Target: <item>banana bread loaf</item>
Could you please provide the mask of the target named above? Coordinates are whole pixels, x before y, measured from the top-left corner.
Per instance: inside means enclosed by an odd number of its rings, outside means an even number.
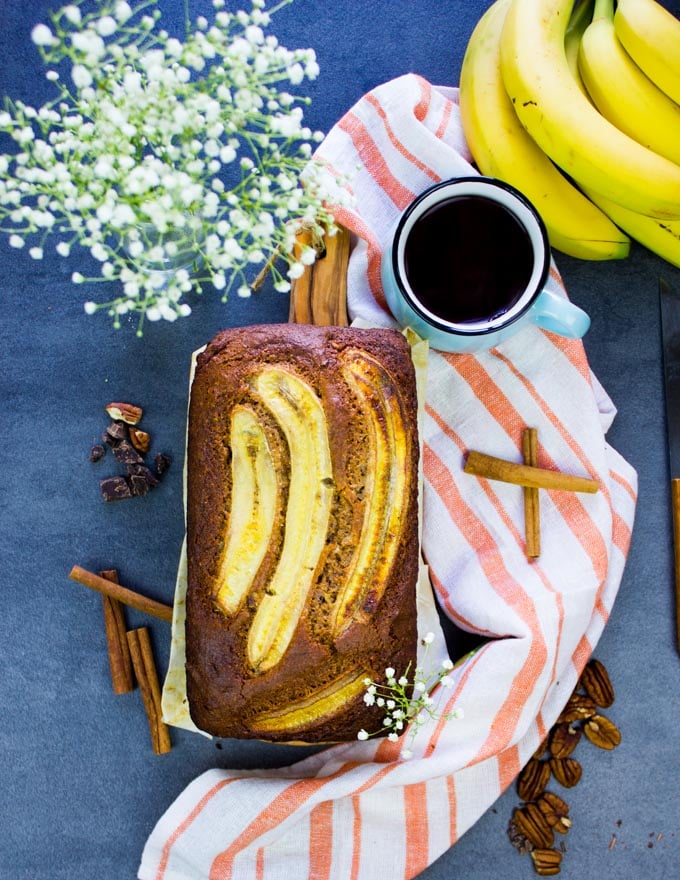
[[[414,371],[407,342],[397,331],[282,324],[223,330],[198,358],[191,394],[188,435],[187,532],[188,574],[186,633],[187,696],[192,719],[199,728],[216,736],[307,743],[353,740],[361,728],[373,732],[381,729],[384,710],[364,704],[365,678],[384,680],[385,667],[393,667],[398,675],[415,666],[417,637],[415,588],[419,564],[417,403]]]

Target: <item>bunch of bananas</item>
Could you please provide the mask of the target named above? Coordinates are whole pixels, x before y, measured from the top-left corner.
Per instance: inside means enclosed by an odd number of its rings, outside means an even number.
[[[617,0],[586,0],[495,0],[473,30],[464,58],[460,78],[460,112],[465,135],[479,172],[504,180],[524,193],[544,218],[552,247],[574,257],[592,260],[620,259],[628,256],[631,237],[676,266],[680,266],[680,22],[655,0]]]

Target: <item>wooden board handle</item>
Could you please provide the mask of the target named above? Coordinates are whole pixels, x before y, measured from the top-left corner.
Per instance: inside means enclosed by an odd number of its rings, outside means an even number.
[[[340,226],[336,235],[324,237],[325,252],[310,266],[306,267],[304,274],[292,285],[289,322],[322,325],[347,326],[349,322],[347,311],[347,273],[350,245],[350,232]],[[298,236],[298,246],[311,245],[311,236],[306,232]]]

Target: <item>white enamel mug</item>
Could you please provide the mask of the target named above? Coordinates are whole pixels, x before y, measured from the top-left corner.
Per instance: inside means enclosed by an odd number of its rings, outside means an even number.
[[[586,313],[565,298],[546,288],[550,265],[550,248],[544,223],[533,205],[514,187],[490,177],[474,176],[443,181],[426,190],[413,201],[400,217],[391,240],[383,254],[381,272],[384,292],[391,312],[402,327],[410,327],[435,348],[449,352],[470,352],[492,348],[531,323],[568,338],[582,338],[590,327],[590,319]],[[526,252],[522,273],[515,280],[520,285],[500,308],[496,307],[489,313],[475,312],[473,298],[480,295],[469,282],[461,282],[466,270],[474,272],[473,260],[480,261],[477,243],[471,239],[468,246],[464,244],[467,236],[473,236],[474,223],[466,228],[465,213],[469,206],[502,214],[510,212],[510,224],[519,223],[522,247]],[[425,295],[418,260],[434,262],[433,252],[420,252],[408,262],[409,246],[432,216],[444,217],[453,200],[458,221],[451,229],[437,228],[433,241],[455,241],[456,247],[445,282],[447,290],[434,304]],[[508,242],[493,238],[492,227],[474,233],[484,240],[483,258],[484,270],[497,268],[494,283],[500,286],[499,297],[503,300],[504,256],[502,246]],[[463,320],[454,313],[456,298],[472,311]],[[438,254],[448,249],[444,243]]]

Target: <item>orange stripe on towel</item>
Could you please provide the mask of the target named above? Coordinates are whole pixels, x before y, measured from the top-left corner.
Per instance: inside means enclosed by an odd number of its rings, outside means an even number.
[[[263,880],[264,876],[264,848],[259,848],[256,854],[256,871],[255,880]]]
[[[440,123],[434,135],[439,139],[443,139],[445,135],[450,122],[454,104],[450,101],[446,101],[444,104],[442,116]]]
[[[382,251],[380,245],[370,227],[358,215],[343,208],[336,211],[335,216],[337,222],[343,225],[365,241],[367,246],[367,277],[370,290],[377,303],[387,312],[388,309],[382,286],[381,269]]]
[[[450,841],[452,845],[458,840],[457,824],[457,807],[456,788],[455,777],[453,774],[446,777],[447,791],[449,806]]]
[[[563,337],[556,334],[551,334],[550,339],[553,345],[562,352],[572,365],[582,376],[591,385],[591,372],[582,343],[578,340],[574,340]]]
[[[406,148],[396,135],[390,124],[386,113],[375,96],[371,95],[367,97],[367,101],[376,112],[380,118],[390,142],[400,155],[401,155],[435,182],[439,182],[441,178],[435,171],[424,163]]]
[[[405,880],[409,880],[422,872],[429,865],[429,834],[427,792],[427,786],[425,782],[413,783],[403,786],[405,819],[405,847],[406,851]]]
[[[593,648],[585,633],[581,638],[573,654],[572,659],[577,672],[580,674],[585,666],[592,653]]]
[[[351,798],[353,813],[353,820],[352,831],[353,845],[350,880],[357,880],[359,872],[361,859],[361,810],[360,799],[357,795]]]
[[[316,880],[328,880],[331,876],[333,841],[333,801],[329,800],[321,803],[314,807],[310,813],[309,853],[310,860],[309,865],[310,877]]]
[[[363,122],[354,114],[349,112],[341,120],[338,125],[351,139],[366,169],[380,187],[400,210],[404,210],[416,195],[402,184],[392,173],[381,151]]]
[[[428,113],[432,94],[432,88],[430,83],[425,79],[417,75],[416,79],[420,88],[421,96],[419,103],[414,107],[414,115],[419,122],[423,122]]]
[[[610,478],[625,490],[633,502],[637,502],[637,492],[631,483],[615,471],[610,470]]]
[[[628,524],[621,515],[614,511],[612,525],[612,542],[621,552],[625,556],[628,552],[632,535],[632,531]]]
[[[518,747],[516,745],[506,749],[498,754],[497,762],[498,766],[499,783],[501,791],[504,791],[515,779],[521,768],[521,764]]]

